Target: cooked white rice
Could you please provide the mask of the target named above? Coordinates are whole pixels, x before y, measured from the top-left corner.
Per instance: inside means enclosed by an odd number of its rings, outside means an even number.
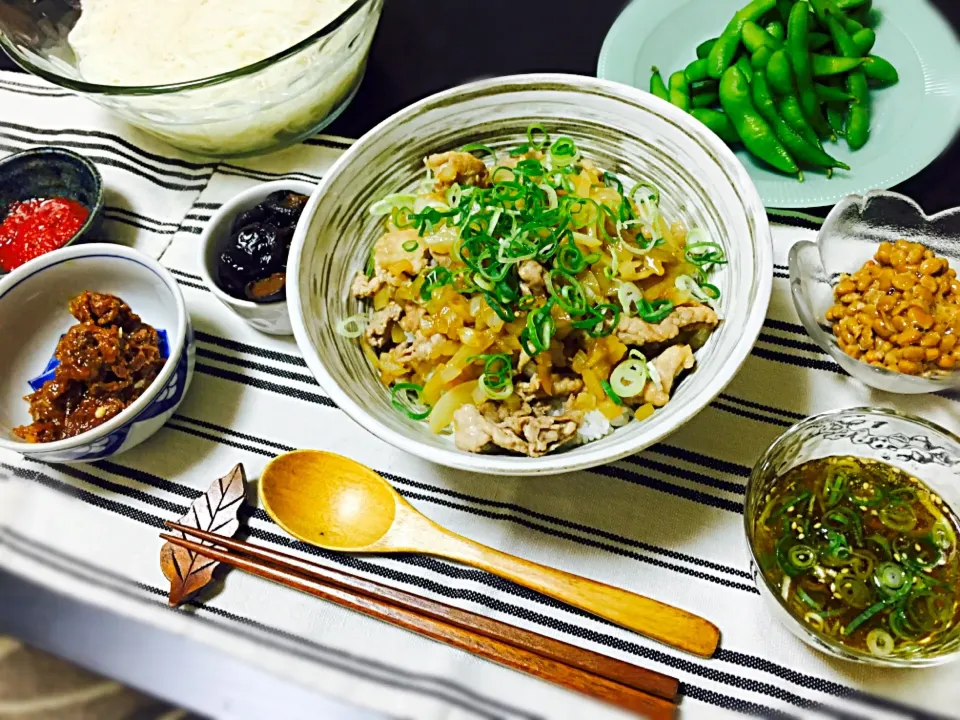
[[[631,413],[625,408],[623,413],[612,421],[608,420],[604,414],[598,410],[593,410],[586,413],[578,433],[577,440],[579,444],[591,442],[601,439],[612,433],[615,428],[621,427],[629,422]]]

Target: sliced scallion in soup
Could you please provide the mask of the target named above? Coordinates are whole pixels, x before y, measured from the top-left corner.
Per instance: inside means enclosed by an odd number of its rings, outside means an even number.
[[[852,649],[878,656],[907,657],[942,639],[960,625],[960,555],[957,548],[958,518],[936,493],[918,479],[893,466],[876,461],[846,456],[824,458],[801,464],[781,476],[766,497],[755,529],[754,544],[764,575],[779,591],[790,612],[813,630]]]

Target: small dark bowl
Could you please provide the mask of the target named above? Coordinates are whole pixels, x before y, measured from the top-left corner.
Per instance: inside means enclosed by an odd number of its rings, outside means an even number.
[[[83,204],[90,212],[88,219],[75,235],[61,247],[65,247],[75,242],[98,224],[103,206],[103,180],[95,164],[79,154],[56,147],[41,147],[14,154],[0,160],[0,219],[6,216],[7,209],[12,203],[37,198],[64,197]]]

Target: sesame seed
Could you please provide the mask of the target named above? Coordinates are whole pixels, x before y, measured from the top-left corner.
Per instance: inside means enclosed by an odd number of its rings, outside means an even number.
[[[95,415],[96,419],[100,419],[104,417],[108,409],[104,406],[96,408]]]
[[[918,553],[921,552],[922,552],[922,548],[919,543],[916,543],[914,547],[914,548]]]
[[[799,533],[798,536],[797,536],[799,540],[803,540],[805,536],[804,535],[801,531],[801,533]]]
[[[901,561],[901,557],[899,553],[894,553],[894,559],[899,562]]]
[[[820,529],[822,526],[822,524],[818,522],[819,523],[814,524],[813,528],[816,529]]]
[[[867,507],[862,505],[858,507],[861,511],[865,512],[867,511]]]
[[[835,583],[831,583],[830,586],[829,585],[831,591],[835,593],[836,591],[836,587]]]
[[[864,482],[862,485],[862,488],[865,489],[869,489],[870,486],[868,482]]]

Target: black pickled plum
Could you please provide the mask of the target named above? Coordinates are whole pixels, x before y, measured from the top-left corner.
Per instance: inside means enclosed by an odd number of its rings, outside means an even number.
[[[262,204],[254,207],[239,214],[234,220],[231,226],[231,235],[235,234],[245,227],[263,222],[267,217],[267,213]]]
[[[294,226],[298,222],[308,198],[304,195],[287,191],[278,191],[270,194],[260,206],[275,224],[282,226]]]
[[[295,228],[308,198],[304,195],[288,191],[278,191],[271,194],[260,204],[237,215],[231,226],[230,242],[220,256],[218,269],[219,283],[228,294],[239,299],[251,299],[258,302],[267,302],[282,298],[286,294],[284,285],[287,259]]]
[[[221,254],[219,274],[227,292],[236,298],[244,298],[246,285],[275,274],[285,272],[290,243],[292,239],[292,228],[280,228],[268,223],[245,226],[234,236],[231,245]]]

